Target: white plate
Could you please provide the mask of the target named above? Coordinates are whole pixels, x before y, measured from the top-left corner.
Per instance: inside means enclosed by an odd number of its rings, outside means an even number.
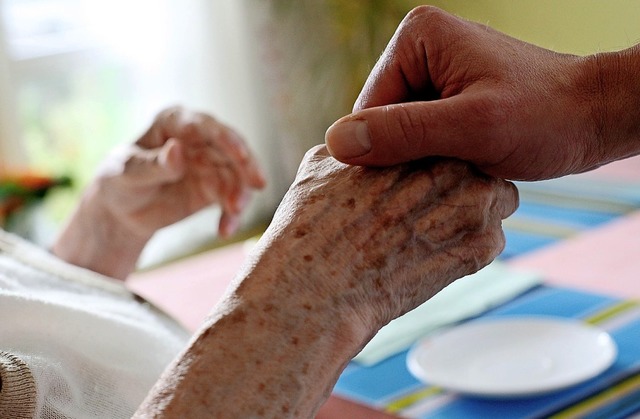
[[[538,395],[568,387],[593,377],[607,369],[615,360],[618,351],[615,343],[606,332],[578,321],[548,317],[508,317],[489,320],[475,321],[454,327],[442,333],[423,339],[410,350],[407,361],[409,371],[422,381],[456,392],[483,397],[518,397]]]

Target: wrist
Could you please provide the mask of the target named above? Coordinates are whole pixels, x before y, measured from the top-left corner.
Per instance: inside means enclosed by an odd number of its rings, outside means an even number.
[[[589,92],[592,96],[592,113],[596,128],[596,145],[594,149],[598,156],[598,165],[604,164],[635,155],[640,153],[640,45],[621,51],[596,54],[585,58],[588,77],[591,86]]]
[[[277,302],[277,314],[282,314],[282,320],[286,330],[314,330],[319,337],[327,337],[330,341],[325,343],[335,351],[332,357],[336,359],[344,358],[351,359],[371,337],[372,331],[378,329],[375,316],[365,305],[363,299],[349,284],[359,279],[349,277],[350,273],[348,268],[344,269],[334,264],[329,266],[308,260],[310,254],[321,258],[323,252],[297,248],[290,240],[281,240],[277,242],[267,242],[262,244],[267,251],[262,252],[258,248],[253,253],[255,258],[253,262],[247,264],[249,272],[241,272],[241,277],[246,278],[238,289],[239,294],[253,305],[266,307],[267,311]]]
[[[51,249],[52,253],[69,263],[82,267],[113,278],[124,279],[134,270],[137,261],[144,247],[150,238],[129,230],[104,206],[100,205],[100,199],[96,196],[99,192],[89,188],[81,201],[54,243]]]

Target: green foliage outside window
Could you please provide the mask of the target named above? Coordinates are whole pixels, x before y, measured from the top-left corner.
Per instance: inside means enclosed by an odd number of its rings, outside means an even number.
[[[73,187],[54,191],[48,196],[44,205],[47,216],[55,222],[59,222],[66,218],[79,199],[80,194],[109,150],[129,134],[131,109],[127,97],[126,81],[122,69],[115,66],[84,66],[65,70],[72,71],[51,71],[47,75],[21,81],[18,93],[19,115],[22,126],[23,140],[32,169],[55,176],[69,176],[73,181]]]

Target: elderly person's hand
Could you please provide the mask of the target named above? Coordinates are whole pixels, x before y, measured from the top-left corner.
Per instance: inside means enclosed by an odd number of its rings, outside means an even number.
[[[159,113],[151,127],[134,144],[116,149],[102,164],[93,183],[87,188],[81,204],[52,248],[54,253],[69,262],[118,278],[124,278],[132,271],[143,247],[157,230],[174,223],[212,204],[218,204],[223,208],[218,227],[222,236],[229,236],[237,228],[239,217],[252,191],[264,187],[265,181],[254,157],[238,134],[209,115],[174,107]]]
[[[236,230],[238,218],[252,191],[264,187],[265,180],[254,158],[240,136],[231,128],[224,125],[207,114],[187,111],[181,108],[171,108],[160,113],[148,131],[134,144],[118,150],[107,159],[98,176],[98,185],[103,203],[116,218],[136,234],[149,236],[158,229],[174,223],[211,204],[219,204],[223,208],[218,228],[223,236],[228,236]]]
[[[358,317],[366,317],[366,326],[378,327],[422,303],[454,280],[477,271],[495,258],[503,249],[505,242],[500,222],[517,208],[517,189],[510,183],[483,175],[470,165],[458,160],[433,158],[389,168],[379,169],[345,165],[332,158],[323,145],[308,152],[293,184],[281,204],[266,235],[271,241],[268,248],[270,255],[278,254],[288,271],[302,277],[313,275],[316,279],[313,284],[304,283],[304,288],[314,287],[313,298],[323,297],[335,304],[353,309]]]
[[[140,417],[207,417],[226,418],[249,417],[311,418],[330,392],[344,366],[384,324],[422,303],[456,279],[474,272],[489,263],[505,245],[500,221],[515,210],[518,201],[516,189],[512,184],[481,174],[469,165],[457,160],[432,159],[385,169],[373,169],[342,164],[330,157],[325,147],[318,147],[307,153],[295,180],[276,213],[273,220],[224,300],[215,310],[184,354],[165,373],[139,411]]]
[[[640,153],[640,86],[637,81],[640,73],[640,45],[617,53],[606,53],[583,57],[557,53],[534,46],[502,34],[484,25],[460,19],[434,7],[423,6],[413,10],[404,20],[370,75],[350,115],[341,119],[328,130],[326,140],[331,153],[340,160],[352,164],[382,166],[436,155],[456,157],[473,163],[487,174],[507,179],[532,180],[549,178],[585,171],[606,163]]]

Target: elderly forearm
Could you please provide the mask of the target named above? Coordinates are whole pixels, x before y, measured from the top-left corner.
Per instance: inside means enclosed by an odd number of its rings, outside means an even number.
[[[192,342],[188,349],[164,375],[139,411],[137,417],[179,418],[188,417],[243,418],[258,417],[311,418],[328,396],[342,369],[370,336],[360,322],[344,315],[351,310],[334,299],[323,297],[305,285],[323,279],[310,268],[306,272],[288,267],[286,261],[292,257],[289,249],[273,246],[254,263],[249,263],[247,272],[240,275],[241,283],[214,312]]]

